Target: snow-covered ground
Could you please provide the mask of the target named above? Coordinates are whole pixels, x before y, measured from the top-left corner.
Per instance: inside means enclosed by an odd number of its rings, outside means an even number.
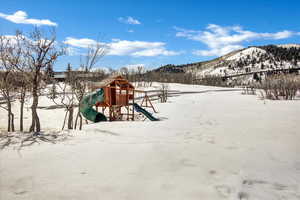
[[[155,200],[232,199],[259,199],[263,200],[286,199],[293,200],[300,199],[300,126],[299,121],[300,101],[267,101],[259,100],[257,96],[241,95],[241,91],[224,91],[204,92],[208,90],[217,90],[222,88],[175,84],[169,84],[170,89],[184,91],[203,91],[202,93],[184,94],[169,98],[168,103],[154,103],[159,113],[154,114],[162,120],[158,122],[145,121],[127,122],[108,122],[85,125],[83,131],[73,132],[69,140],[55,144],[44,143],[24,148],[19,152],[11,148],[4,149],[0,153],[0,199],[7,200],[16,199],[41,200],[65,199],[80,200],[84,199],[129,200]],[[63,110],[39,110],[44,127],[50,128],[61,127],[63,115]],[[1,113],[1,126],[3,117]]]

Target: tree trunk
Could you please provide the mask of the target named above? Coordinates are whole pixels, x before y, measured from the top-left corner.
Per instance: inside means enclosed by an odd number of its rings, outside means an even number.
[[[32,94],[33,98],[33,102],[31,107],[32,113],[32,122],[31,126],[29,130],[31,132],[40,132],[41,128],[40,127],[40,121],[37,113],[38,99],[39,98],[38,93],[38,80],[37,82],[38,76],[38,72],[36,72],[35,75],[33,82]]]
[[[8,120],[8,124],[7,128],[8,132],[13,132],[15,131],[14,122],[14,114],[12,113],[11,106],[11,102],[10,98],[8,98],[7,103]]]
[[[20,104],[20,130],[22,133],[24,128],[23,127],[23,120],[24,106],[24,101],[22,100]]]
[[[9,100],[8,99],[7,106],[8,111],[7,109],[8,115],[8,124],[7,131],[10,132],[11,130],[11,104]]]
[[[14,122],[14,115],[11,111],[11,131],[14,132],[15,131]]]
[[[20,131],[23,132],[24,128],[24,121],[23,123],[24,115],[24,106],[26,94],[26,89],[23,85],[21,92],[20,107]]]
[[[80,123],[79,130],[82,130],[82,117],[80,113],[79,112],[79,116],[80,122],[79,120]]]
[[[79,110],[78,112],[75,119],[74,129],[78,128],[77,127],[77,125],[79,114]]]
[[[68,125],[68,129],[73,129],[73,117],[74,109],[72,105],[67,109],[69,110]]]
[[[68,110],[67,108],[67,112],[66,110],[63,123],[62,130],[63,130],[65,126],[67,115],[69,111]]]
[[[80,131],[82,128],[82,118],[81,114],[79,110],[79,107],[78,110],[75,121],[74,129],[77,129],[77,126],[79,122],[79,127],[78,127]]]
[[[40,132],[40,123],[39,118],[37,112],[38,100],[38,96],[33,95],[33,102],[31,107],[32,113],[32,123],[29,131],[32,132]]]

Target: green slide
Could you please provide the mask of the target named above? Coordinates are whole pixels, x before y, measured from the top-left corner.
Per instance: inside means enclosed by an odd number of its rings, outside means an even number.
[[[138,105],[139,104],[134,103],[133,106],[136,111],[141,113],[145,115],[149,120],[154,121],[158,121],[160,120],[156,118],[150,113]]]
[[[107,118],[103,114],[96,111],[93,107],[97,102],[103,102],[104,98],[104,92],[102,88],[94,93],[92,93],[88,95],[83,97],[82,101],[80,103],[80,111],[83,116],[87,119],[94,122],[107,121]]]

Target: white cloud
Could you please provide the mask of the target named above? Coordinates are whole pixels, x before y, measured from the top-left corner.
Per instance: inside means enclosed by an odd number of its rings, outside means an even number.
[[[109,43],[101,43],[101,45],[103,45],[107,47],[107,55],[122,56],[131,56],[138,57],[145,56],[149,57],[154,56],[172,56],[181,54],[183,52],[170,51],[165,48],[166,43],[160,42],[156,42],[138,41],[134,41],[115,39],[111,39],[113,40]],[[86,48],[97,44],[97,41],[91,39],[85,38],[79,39],[71,37],[67,37],[64,43],[69,45],[73,47]]]
[[[126,32],[132,33],[135,31],[131,29]]]
[[[148,49],[136,52],[131,55],[134,56],[138,56],[136,57],[143,56],[150,57],[163,55],[164,56],[171,56],[180,55],[181,53],[182,52],[170,51],[163,48],[154,48],[152,49]]]
[[[295,34],[294,32],[285,30],[285,31],[278,32],[270,35],[269,33],[266,37],[270,37],[272,39],[277,39],[275,40],[283,39],[291,37]]]
[[[89,47],[97,45],[97,42],[94,40],[86,38],[83,38],[79,39],[71,37],[67,37],[65,41],[63,42],[66,44],[76,47],[85,48],[89,48]]]
[[[235,50],[241,49],[244,47],[240,45],[228,45],[223,47],[217,48],[216,48],[208,50],[197,50],[193,51],[194,56],[195,55],[202,56],[211,56],[220,55],[224,55]]]
[[[45,38],[38,38],[41,40],[33,40],[33,38],[28,37],[22,34],[17,34],[19,35],[6,35],[0,36],[0,37],[3,41],[8,43],[9,44],[13,45],[17,45],[17,44],[21,46],[25,43],[23,42],[29,43],[33,45],[37,45],[39,43],[41,45],[47,45],[51,43],[49,42],[53,42],[53,47],[54,46],[58,46],[60,44],[56,41],[54,41],[54,43],[52,40]]]
[[[6,35],[0,36],[0,37],[6,44],[15,45],[19,45],[21,46],[25,43],[23,42],[29,43],[33,45],[40,44],[46,45],[53,41],[46,38],[40,38],[40,40],[34,40],[31,38],[21,34],[17,34],[19,35]],[[58,46],[56,45],[60,44],[56,41],[53,42],[54,46]]]
[[[15,45],[17,43],[17,39],[15,35],[2,35],[4,36],[0,36],[0,37],[3,42],[3,44],[11,45]]]
[[[2,13],[0,13],[0,17],[5,19],[14,23],[21,24],[30,24],[38,26],[46,25],[49,26],[57,26],[57,23],[51,21],[47,19],[38,19],[28,18],[28,16],[26,12],[22,11],[18,11],[11,15],[9,15]]]
[[[192,40],[201,42],[208,46],[209,50],[197,50],[193,52],[195,55],[208,56],[220,56],[230,52],[238,49],[243,48],[242,43],[244,42],[248,42],[253,40],[266,39],[276,40],[288,38],[292,36],[296,35],[296,33],[291,31],[285,30],[280,32],[270,33],[259,33],[251,31],[245,30],[239,26],[222,26],[214,24],[209,24],[204,31],[188,30],[176,27],[173,27],[177,30],[176,37],[183,37]]]
[[[20,47],[24,45],[24,42],[32,44],[35,44],[39,41],[34,41],[31,39],[21,34],[17,35],[4,35],[0,36],[1,40],[2,40],[4,45],[6,45],[10,46],[14,48],[17,48],[18,45]],[[47,42],[50,40],[41,39],[42,42]]]
[[[66,49],[66,54],[70,56],[75,56],[80,54],[79,50],[78,49],[71,46],[68,46]]]
[[[164,49],[165,43],[159,42],[153,42],[139,41],[135,41],[121,40],[115,39],[110,43],[108,43],[109,49],[108,55],[129,55],[133,55],[137,52],[142,51],[148,49],[156,49],[154,48]]]
[[[122,23],[134,25],[138,25],[142,23],[138,20],[136,19],[135,19],[132,17],[128,16],[128,17],[123,18],[125,17],[120,17],[119,16],[118,21]]]

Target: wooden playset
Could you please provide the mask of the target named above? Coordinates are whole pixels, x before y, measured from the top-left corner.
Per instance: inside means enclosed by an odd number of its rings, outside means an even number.
[[[135,93],[137,92],[141,93],[141,92],[145,93],[142,102],[141,107],[151,107],[156,112],[152,104],[150,99],[147,94],[147,92],[139,90],[135,90],[135,87],[127,80],[123,76],[117,75],[119,76],[113,76],[93,85],[93,90],[96,90],[102,88],[104,92],[104,100],[95,104],[97,112],[102,111],[103,115],[108,108],[108,115],[107,117],[109,121],[124,120],[135,120],[135,110],[134,106],[138,106],[135,102]],[[103,110],[99,110],[100,107]]]

